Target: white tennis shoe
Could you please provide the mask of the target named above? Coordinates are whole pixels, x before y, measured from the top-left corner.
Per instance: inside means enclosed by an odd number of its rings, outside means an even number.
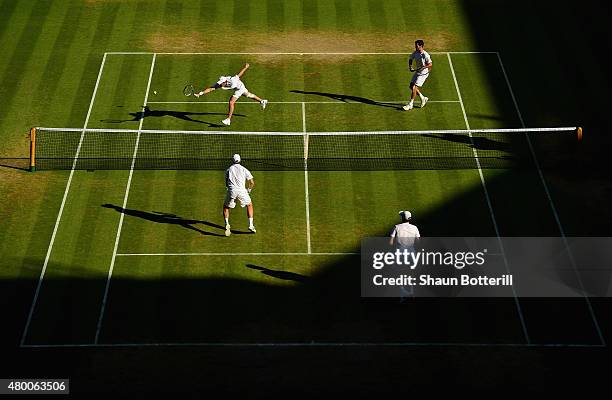
[[[252,233],[256,233],[256,230],[254,226],[249,226],[248,230],[249,228],[249,232],[250,230]]]
[[[265,109],[268,103],[268,100],[267,99],[263,99],[261,102],[261,105],[262,109]]]
[[[427,103],[429,99],[427,98],[429,97],[423,97],[420,108],[426,107],[425,106]]]
[[[230,236],[231,234],[230,225],[228,224],[226,224],[225,229],[225,236]]]
[[[229,126],[231,123],[231,119],[229,118],[227,118],[221,121],[224,125]]]
[[[402,108],[407,111],[411,110],[413,107],[413,105],[412,104],[408,104],[402,107]]]

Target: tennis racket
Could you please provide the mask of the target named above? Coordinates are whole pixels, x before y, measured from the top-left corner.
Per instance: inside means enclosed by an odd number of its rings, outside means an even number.
[[[194,94],[195,92],[195,90],[192,84],[189,84],[185,86],[183,90],[183,94],[186,96],[190,96]]]

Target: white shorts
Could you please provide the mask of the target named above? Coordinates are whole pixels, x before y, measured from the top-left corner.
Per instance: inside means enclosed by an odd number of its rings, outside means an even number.
[[[411,82],[411,86],[413,84],[419,87],[422,87],[429,74],[429,73],[420,75],[422,74],[415,73],[412,78]]]
[[[236,200],[240,201],[241,208],[251,204],[252,201],[248,192],[245,188],[244,190],[227,190],[226,196],[225,198],[224,205],[229,208],[234,208],[236,205]]]
[[[236,89],[232,97],[239,98],[244,95],[245,95],[248,97],[251,95],[247,89],[247,88],[243,86],[244,87]]]

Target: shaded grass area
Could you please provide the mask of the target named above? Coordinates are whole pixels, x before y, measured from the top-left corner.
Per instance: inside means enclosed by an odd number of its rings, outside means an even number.
[[[608,236],[607,226],[612,219],[609,205],[612,194],[612,187],[607,159],[607,151],[612,143],[608,118],[608,94],[611,86],[610,77],[605,72],[606,59],[611,47],[605,28],[611,12],[599,2],[590,2],[584,5],[567,2],[554,4],[538,3],[527,18],[516,6],[516,2],[505,2],[493,4],[481,1],[464,1],[461,5],[473,30],[475,45],[481,49],[494,48],[500,51],[515,93],[526,126],[576,125],[583,126],[585,133],[584,141],[576,146],[566,169],[545,171],[545,176],[566,234],[572,236]],[[538,64],[545,67],[542,73],[535,72],[524,63],[523,48],[515,44],[528,42],[534,48],[543,50],[539,56]],[[580,48],[581,53],[591,60],[587,69],[581,62],[573,63],[563,62],[563,53],[569,48]],[[497,80],[498,76],[494,69],[486,69],[486,80]],[[493,103],[501,106],[506,98],[501,90]],[[580,94],[577,98],[571,93],[570,87],[580,87]],[[514,23],[519,19],[524,28],[516,30]]]
[[[439,383],[440,375],[444,376],[445,390],[496,390],[500,382],[514,387],[539,391],[577,390],[584,385],[597,388],[605,378],[605,371],[600,366],[607,361],[608,353],[602,349],[580,348],[568,349],[506,348],[466,347],[462,346],[401,348],[317,347],[239,347],[235,348],[201,347],[178,347],[73,349],[75,348],[6,350],[3,354],[14,361],[10,364],[4,363],[0,369],[6,374],[70,377],[72,393],[133,393],[222,391],[228,393],[242,393],[244,388],[272,383],[267,395],[288,391],[303,385],[302,392],[315,394],[324,391],[371,391],[374,386],[379,393],[406,393],[406,382],[410,381],[410,393],[431,392],[431,386]],[[117,365],[121,365],[123,373],[117,375]],[[362,376],[360,380],[355,381],[355,376]]]

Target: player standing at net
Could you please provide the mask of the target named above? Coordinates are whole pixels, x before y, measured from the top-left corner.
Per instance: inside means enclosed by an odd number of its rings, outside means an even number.
[[[229,219],[230,209],[234,208],[236,204],[236,200],[240,201],[241,207],[247,207],[247,215],[249,222],[249,230],[254,233],[256,232],[253,222],[253,216],[254,212],[251,198],[249,194],[254,186],[254,180],[250,171],[240,164],[241,158],[239,154],[234,154],[233,159],[233,164],[225,172],[225,182],[227,191],[224,203],[223,212],[225,223],[225,235],[229,237],[231,233]],[[248,186],[244,185],[248,182]]]
[[[248,68],[250,67],[250,64],[246,63],[237,75],[231,76],[221,76],[218,81],[214,85],[194,94],[196,98],[220,88],[224,90],[236,90],[229,101],[229,110],[227,118],[221,121],[223,124],[229,126],[231,123],[231,119],[233,114],[236,101],[243,95],[260,103],[262,108],[264,110],[268,102],[268,100],[260,98],[247,90],[244,83],[240,79]]]
[[[424,41],[420,39],[415,41],[415,51],[409,57],[409,68],[410,72],[414,72],[410,85],[411,93],[411,97],[409,103],[402,108],[407,111],[412,109],[414,100],[417,94],[418,94],[421,100],[421,109],[425,106],[429,98],[423,95],[420,90],[428,76],[432,68],[432,61],[429,53],[424,50]],[[416,69],[413,68],[413,61],[415,61]]]

